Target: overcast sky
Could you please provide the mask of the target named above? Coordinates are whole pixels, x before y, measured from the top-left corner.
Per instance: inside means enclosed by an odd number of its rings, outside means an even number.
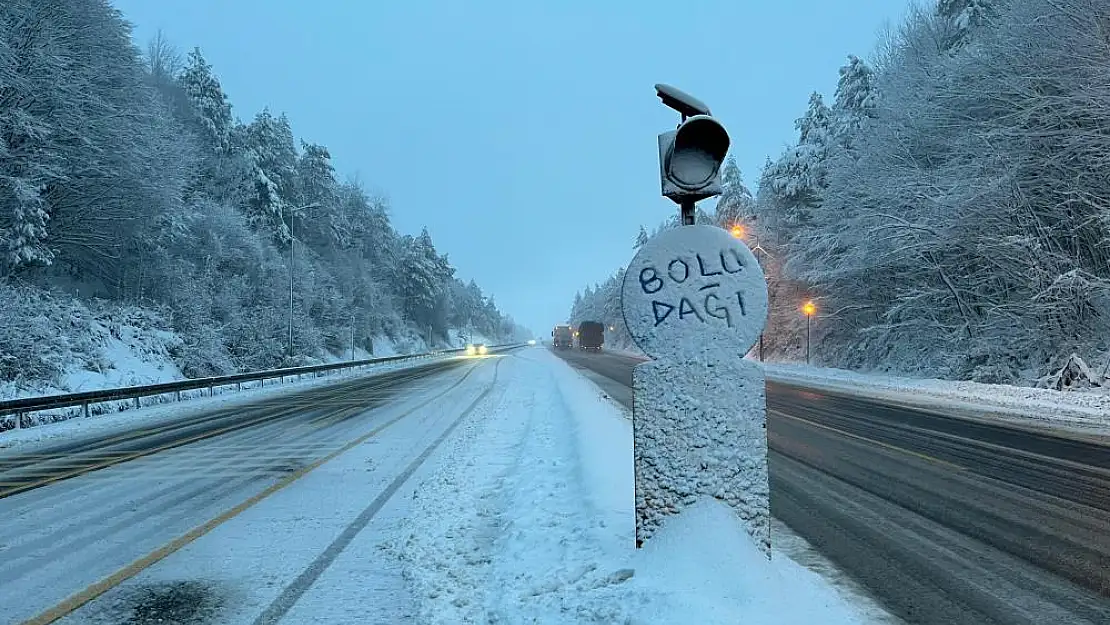
[[[297,137],[328,146],[341,176],[356,175],[371,189],[389,197],[394,225],[406,234],[427,226],[439,251],[447,253],[463,279],[474,278],[504,311],[543,336],[566,317],[576,290],[603,280],[631,260],[638,226],[653,227],[678,209],[659,194],[656,134],[674,127],[678,117],[654,96],[653,84],[664,81],[703,100],[728,129],[745,181],[753,188],[766,157],[777,155],[795,136],[793,125],[814,89],[830,100],[847,54],[870,57],[884,25],[897,25],[910,3],[906,0],[736,0],[665,2],[658,0],[589,1],[453,0],[116,0],[115,4],[135,26],[136,43],[144,44],[160,29],[183,51],[199,46],[221,80],[238,117],[247,121],[265,106],[289,115]]]

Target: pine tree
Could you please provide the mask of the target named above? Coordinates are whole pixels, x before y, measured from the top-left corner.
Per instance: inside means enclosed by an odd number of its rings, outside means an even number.
[[[225,152],[230,146],[231,131],[233,123],[230,103],[211,67],[203,56],[199,48],[195,48],[189,54],[180,81],[194,110],[200,135],[211,149]]]
[[[724,228],[729,228],[734,224],[750,220],[754,211],[754,202],[751,192],[743,182],[741,173],[734,157],[729,157],[722,171],[722,193],[717,202],[714,220],[716,224]]]
[[[284,114],[276,118],[265,108],[244,130],[243,139],[253,193],[249,201],[250,219],[257,227],[264,227],[278,236],[282,240],[287,240],[289,236],[287,221],[293,217],[286,214],[296,190],[296,172],[297,154],[293,136],[288,120]]]
[[[764,173],[770,188],[782,209],[782,225],[789,230],[805,227],[812,219],[812,214],[820,205],[827,179],[827,160],[829,152],[831,115],[820,94],[815,92],[811,95],[808,109],[804,115],[795,122],[799,133],[799,143],[789,150]]]
[[[831,133],[843,145],[850,148],[852,139],[860,130],[867,120],[875,116],[878,105],[878,95],[876,89],[874,72],[865,62],[853,55],[849,55],[847,64],[841,67],[839,71],[840,76],[831,113]]]
[[[951,22],[954,31],[948,42],[948,47],[955,50],[960,48],[967,43],[974,32],[990,23],[997,15],[1001,4],[1000,0],[938,0],[937,14]]]
[[[641,225],[633,247],[634,249],[638,249],[648,242],[649,238],[646,230],[643,225]]]

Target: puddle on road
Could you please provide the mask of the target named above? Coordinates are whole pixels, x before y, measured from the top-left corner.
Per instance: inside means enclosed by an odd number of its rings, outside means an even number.
[[[95,623],[109,623],[121,625],[215,625],[226,621],[226,611],[231,602],[230,594],[226,589],[206,581],[194,580],[185,580],[138,586],[124,590],[113,600],[112,606],[95,617]]]

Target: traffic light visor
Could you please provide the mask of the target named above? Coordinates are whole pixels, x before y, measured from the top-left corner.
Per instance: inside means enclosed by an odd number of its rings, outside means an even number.
[[[700,115],[689,118],[677,129],[668,164],[668,173],[674,182],[689,189],[697,189],[707,184],[716,176],[729,148],[730,140],[723,126],[715,119],[708,116]]]

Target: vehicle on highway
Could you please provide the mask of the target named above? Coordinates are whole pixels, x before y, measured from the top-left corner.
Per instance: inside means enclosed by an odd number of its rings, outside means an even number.
[[[568,349],[573,348],[574,332],[570,325],[556,325],[552,332],[552,343],[554,348],[559,349]]]
[[[577,332],[578,344],[579,349],[587,351],[595,351],[600,352],[604,341],[604,325],[595,321],[584,321],[579,324]]]
[[[488,348],[485,344],[481,343],[476,343],[474,344],[468,344],[466,348],[466,354],[469,356],[482,355],[486,355],[488,352]]]

